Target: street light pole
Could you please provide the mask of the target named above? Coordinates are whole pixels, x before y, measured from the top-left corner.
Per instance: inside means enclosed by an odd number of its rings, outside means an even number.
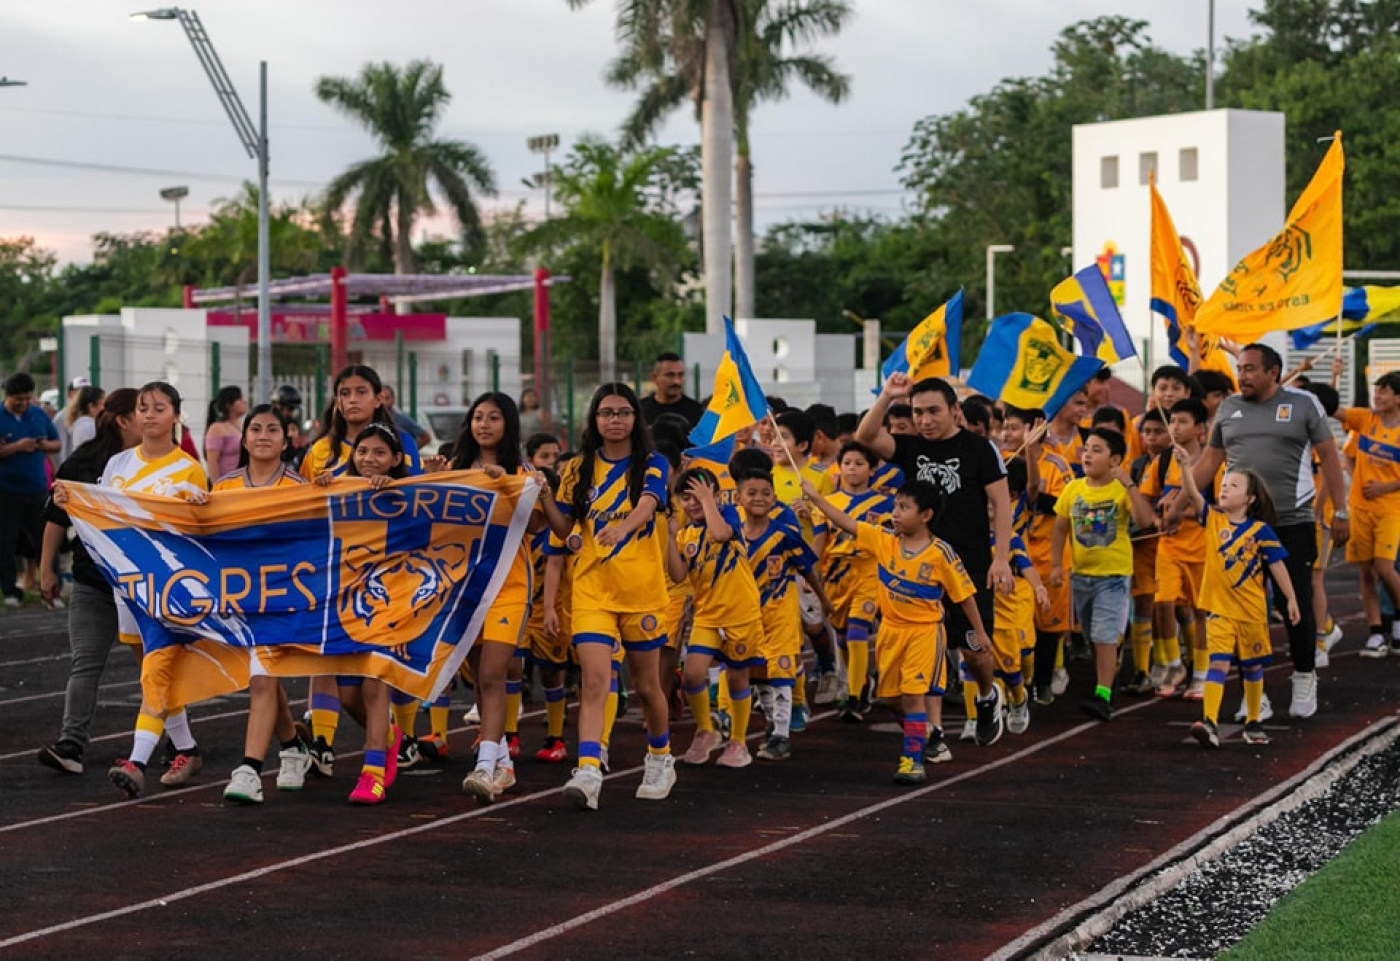
[[[4,76],[0,76],[0,87],[14,87],[27,85],[27,81],[14,80]]]
[[[258,160],[259,225],[258,230],[258,374],[255,393],[265,399],[271,396],[271,321],[269,285],[270,267],[268,212],[268,180],[269,158],[267,118],[267,61],[260,62],[260,125],[255,128],[196,12],[182,8],[170,7],[132,14],[134,20],[175,20],[180,23],[249,157]]]
[[[1206,67],[1206,77],[1205,110],[1214,110],[1214,21],[1215,5],[1214,0],[1208,0],[1208,51]]]
[[[551,134],[527,138],[527,145],[531,152],[537,154],[543,154],[545,167],[543,177],[543,183],[545,191],[545,218],[547,222],[551,215],[552,172],[550,164],[550,155],[559,145],[559,135]]]
[[[1009,253],[1015,250],[1014,245],[1006,244],[993,244],[986,247],[986,288],[987,292],[986,309],[986,318],[989,323],[995,317],[995,255],[1001,253]]]

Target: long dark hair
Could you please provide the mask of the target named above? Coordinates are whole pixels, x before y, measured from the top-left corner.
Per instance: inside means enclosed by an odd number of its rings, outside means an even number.
[[[363,365],[349,365],[341,370],[333,380],[332,395],[321,437],[329,437],[330,456],[324,468],[332,469],[339,461],[341,447],[348,442],[348,426],[338,406],[338,389],[346,380],[357,376],[369,383],[377,404],[382,388],[381,378],[373,368]],[[385,425],[393,429],[393,422],[391,416],[380,403],[373,411],[371,422]],[[396,437],[396,441],[401,451],[403,443]]]
[[[241,434],[238,467],[247,467],[250,461],[247,444],[249,426],[255,418],[261,415],[270,415],[276,418],[284,433],[284,447],[282,453],[284,461],[290,442],[290,436],[289,432],[290,420],[277,408],[270,404],[261,404],[249,410],[243,422]]]
[[[649,431],[641,415],[638,400],[633,390],[626,384],[614,382],[602,385],[596,390],[590,402],[578,457],[577,480],[572,492],[571,508],[573,517],[578,521],[587,516],[596,458],[603,444],[603,438],[597,426],[597,412],[604,398],[617,397],[624,399],[634,410],[632,430],[629,438],[631,449],[628,470],[628,495],[633,510],[637,507],[643,490],[649,457],[654,451]]]
[[[242,389],[235,385],[227,385],[219,390],[215,397],[209,404],[207,411],[206,429],[221,421],[226,420],[233,404],[242,398]]]
[[[518,473],[521,465],[520,434],[520,414],[515,402],[509,395],[491,390],[477,397],[464,418],[455,443],[452,468],[458,470],[471,468],[480,455],[480,447],[471,429],[472,419],[478,408],[484,403],[492,403],[502,412],[504,423],[503,435],[494,450],[496,462],[509,474]]]
[[[119,388],[108,393],[102,413],[97,417],[94,437],[81,445],[72,452],[70,458],[82,458],[97,466],[99,471],[111,457],[125,449],[126,445],[118,418],[134,416],[139,393],[135,388]]]
[[[402,441],[397,430],[391,425],[375,422],[362,429],[354,440],[352,447],[352,456],[346,472],[348,476],[361,476],[353,459],[353,448],[357,448],[363,441],[375,436],[385,441],[393,453],[400,455],[399,464],[389,470],[386,474],[392,478],[398,479],[408,477],[408,465]]]

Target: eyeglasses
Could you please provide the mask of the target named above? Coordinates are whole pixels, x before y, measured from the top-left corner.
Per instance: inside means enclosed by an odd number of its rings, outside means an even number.
[[[628,408],[610,409],[601,409],[597,410],[596,415],[598,419],[606,421],[611,420],[628,420],[635,416],[635,411],[629,407]]]

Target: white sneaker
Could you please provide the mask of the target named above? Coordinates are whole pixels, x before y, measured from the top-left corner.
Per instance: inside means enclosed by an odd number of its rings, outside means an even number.
[[[1022,734],[1027,730],[1030,722],[1029,696],[1027,693],[1020,704],[1014,704],[1007,707],[1006,720],[1007,730],[1013,734]]]
[[[480,715],[478,705],[473,704],[469,711],[465,713],[463,719],[466,724],[480,724]]]
[[[1269,720],[1275,715],[1268,695],[1266,693],[1262,695],[1259,720],[1261,722]],[[1238,723],[1244,723],[1247,718],[1247,704],[1243,698],[1234,716],[1234,720]]]
[[[578,808],[588,810],[597,810],[603,779],[601,771],[593,766],[577,767],[564,788],[564,797]],[[644,774],[644,785],[646,779]]]
[[[820,674],[813,700],[814,705],[824,705],[836,703],[840,684],[840,680],[836,671]]]
[[[260,775],[250,766],[246,765],[241,765],[233,770],[230,781],[224,792],[224,799],[243,804],[261,804],[264,800]]]
[[[8,608],[19,608],[21,605],[21,599],[8,595],[4,597],[3,605]]]
[[[313,760],[308,750],[291,748],[278,752],[281,764],[276,780],[277,790],[294,791],[302,789]]]
[[[1052,676],[1051,691],[1056,697],[1064,695],[1069,685],[1069,675],[1066,669],[1062,667],[1058,667],[1054,669]]]
[[[975,717],[966,720],[958,738],[960,742],[973,742],[976,738],[976,731],[977,723]]]
[[[1332,629],[1327,632],[1318,634],[1318,639],[1319,643],[1326,651],[1330,651],[1336,644],[1342,640],[1344,635],[1340,625],[1334,621]]]
[[[1317,676],[1315,672],[1305,673],[1297,672],[1292,675],[1292,698],[1289,710],[1290,716],[1297,719],[1305,719],[1313,716],[1317,710]]]
[[[1169,669],[1167,665],[1163,663],[1161,664],[1152,664],[1148,673],[1149,680],[1154,691],[1164,685],[1168,676]]]
[[[1386,657],[1390,651],[1385,638],[1379,634],[1371,634],[1359,654],[1364,657],[1377,659]]]
[[[673,755],[649,753],[645,757],[643,778],[635,794],[635,798],[647,800],[662,800],[667,798],[676,781]],[[596,807],[596,798],[593,806]]]
[[[1322,642],[1322,636],[1318,635],[1317,644],[1315,650],[1315,668],[1320,669],[1330,667],[1330,656],[1327,649]]]

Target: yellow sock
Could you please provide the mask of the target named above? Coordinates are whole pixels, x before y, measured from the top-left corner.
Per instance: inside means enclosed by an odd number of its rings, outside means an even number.
[[[746,738],[751,711],[752,701],[752,687],[746,687],[743,691],[731,695],[730,700],[731,731],[730,736],[730,741],[742,743]]]
[[[521,681],[506,681],[506,701],[504,731],[507,735],[518,734],[519,716],[523,698]]]
[[[867,680],[869,669],[869,641],[848,641],[846,647],[847,671],[849,697],[858,700]]]
[[[1065,648],[1065,634],[1061,633],[1057,642],[1055,661],[1054,665],[1056,669],[1063,669],[1065,664],[1064,656]]]
[[[394,724],[402,730],[405,736],[412,736],[415,729],[416,714],[419,706],[417,701],[410,701],[405,704],[395,704],[391,705]],[[392,743],[392,731],[391,731],[390,739]]]
[[[807,698],[805,666],[800,663],[797,669],[793,691],[793,707],[806,706],[808,702]]]
[[[324,694],[313,691],[310,696],[312,733],[314,739],[323,739],[327,745],[333,745],[340,717],[340,703],[337,694]]]
[[[1260,714],[1263,696],[1263,678],[1252,680],[1244,680],[1244,687],[1247,721],[1258,721]]]
[[[722,674],[718,688],[716,706],[718,710],[732,714],[732,701],[727,682],[727,675]]]
[[[435,704],[429,708],[431,732],[445,738],[450,723],[449,716],[449,708],[445,706],[439,706]]]
[[[964,676],[962,690],[966,716],[970,719],[975,719],[977,715],[976,701],[978,694],[978,683],[970,676]]]
[[[547,732],[548,737],[562,738],[566,719],[566,703],[564,690],[562,686],[556,689],[545,689]]]
[[[703,685],[697,692],[686,692],[686,699],[698,731],[710,732],[714,730],[711,718],[708,687]]]
[[[1182,652],[1178,636],[1174,634],[1164,638],[1158,638],[1156,642],[1160,644],[1165,659],[1165,663],[1174,665],[1182,662]]]
[[[1212,681],[1208,678],[1204,686],[1203,709],[1203,715],[1205,719],[1213,723],[1218,723],[1219,712],[1224,694],[1224,683]]]
[[[609,746],[612,732],[619,711],[618,675],[614,669],[609,692],[605,701],[603,730],[600,742],[605,749]]]
[[[1151,665],[1152,639],[1152,629],[1150,620],[1133,619],[1130,630],[1132,654],[1135,673],[1147,673]]]

